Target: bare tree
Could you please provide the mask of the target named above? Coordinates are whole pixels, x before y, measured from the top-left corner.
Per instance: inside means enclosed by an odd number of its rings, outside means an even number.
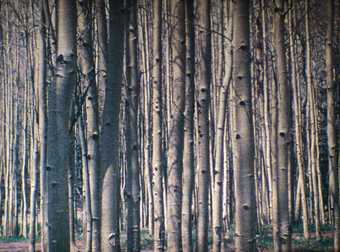
[[[233,77],[234,93],[233,100],[234,104],[233,125],[233,151],[236,158],[233,160],[234,164],[235,178],[236,224],[236,236],[235,245],[237,251],[254,251],[256,242],[255,237],[256,209],[254,200],[255,196],[254,173],[254,159],[253,161],[254,150],[252,122],[251,111],[252,111],[251,96],[250,63],[250,46],[249,37],[250,33],[249,22],[249,1],[244,1],[240,0],[233,3]]]

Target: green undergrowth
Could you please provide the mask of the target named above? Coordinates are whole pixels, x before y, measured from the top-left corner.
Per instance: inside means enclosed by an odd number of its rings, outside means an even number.
[[[29,240],[21,236],[17,236],[5,237],[0,236],[0,243],[5,243],[20,242],[24,242]]]
[[[148,249],[152,248],[153,241],[152,237],[147,230],[142,229],[140,235],[141,240],[140,241],[140,245],[142,250]],[[126,250],[127,246],[127,234],[125,233],[121,233],[120,237],[121,247]]]
[[[321,225],[321,232],[322,238],[319,240],[313,237],[309,239],[305,239],[303,235],[303,228],[302,224],[300,225],[292,225],[292,247],[294,251],[332,251],[333,245],[333,239],[330,234],[333,230],[332,225]],[[257,245],[260,250],[269,250],[273,249],[272,233],[270,224],[261,228],[257,235]],[[315,229],[315,225],[310,225],[309,228],[310,233],[314,236]]]

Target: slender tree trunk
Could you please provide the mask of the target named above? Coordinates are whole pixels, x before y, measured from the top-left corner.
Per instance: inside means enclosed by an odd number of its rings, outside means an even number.
[[[93,56],[92,27],[92,0],[83,0],[78,3],[79,19],[79,31],[80,35],[79,52],[82,76],[84,77],[83,81],[84,89],[88,89],[85,105],[87,118],[86,122],[87,144],[87,156],[89,169],[91,202],[92,226],[92,251],[100,251],[100,223],[99,178],[100,167],[99,160],[100,162],[99,151],[99,141],[98,94],[95,77],[95,68]]]
[[[209,201],[210,161],[209,138],[209,108],[210,104],[211,58],[210,23],[210,0],[199,0],[197,3],[197,17],[196,21],[197,25],[196,52],[198,56],[197,72],[198,76],[196,86],[198,96],[197,99],[197,114],[198,136],[197,154],[198,178],[198,212],[197,235],[197,251],[208,251],[208,238],[209,216]]]
[[[162,56],[161,38],[162,16],[162,7],[161,0],[153,0],[152,4],[153,9],[152,14],[152,50],[153,57],[152,64],[152,133],[152,159],[153,173],[152,177],[153,181],[153,187],[154,213],[148,213],[150,214],[154,214],[154,251],[164,251],[165,244],[164,215],[163,186],[163,177],[162,152],[163,154],[162,145],[162,101],[161,97],[162,93],[162,71],[161,67],[162,61],[161,54]]]
[[[25,103],[24,108],[25,113],[24,117],[23,136],[23,143],[22,152],[23,150],[22,161],[21,183],[22,189],[22,221],[23,219],[22,228],[22,235],[27,238],[28,238],[28,213],[29,209],[28,200],[28,191],[27,186],[28,170],[29,164],[28,166],[29,148],[28,150],[29,145],[28,128],[29,128],[28,123],[28,115],[29,117],[28,108],[28,91],[27,93],[28,86],[28,82],[27,80],[25,84],[25,88],[24,103]],[[0,180],[2,175],[2,171],[1,170],[0,178]],[[0,216],[0,220],[1,218],[3,216]],[[0,211],[2,211],[1,209],[0,207]],[[28,78],[28,76],[25,77]],[[2,224],[1,222],[0,225]]]
[[[310,157],[309,161],[311,172],[312,182],[311,180],[313,194],[314,214],[316,233],[316,237],[319,239],[321,235],[320,230],[320,200],[321,200],[318,189],[319,189],[318,185],[317,168],[318,164],[316,163],[319,162],[317,148],[318,143],[316,134],[318,133],[316,122],[317,120],[316,115],[315,96],[315,92],[312,73],[312,59],[310,43],[310,23],[309,19],[310,11],[310,1],[306,0],[305,10],[306,10],[305,22],[306,42],[306,66],[307,88],[307,101],[309,113],[310,124]]]
[[[216,140],[216,150],[214,176],[212,209],[213,211],[212,219],[213,231],[213,251],[221,251],[222,240],[223,236],[223,225],[222,214],[223,200],[224,196],[223,193],[226,181],[224,181],[224,164],[223,156],[224,150],[226,113],[227,98],[227,94],[232,78],[232,50],[230,42],[226,39],[230,39],[232,34],[232,22],[229,16],[229,8],[222,7],[224,11],[222,17],[224,22],[223,26],[224,33],[227,38],[223,40],[225,47],[223,47],[224,54],[225,74],[220,91],[218,106]]]
[[[32,164],[31,169],[31,185],[30,208],[30,219],[29,230],[30,230],[29,234],[30,240],[29,251],[32,252],[36,251],[35,245],[36,241],[36,217],[37,213],[36,209],[37,201],[38,179],[38,167],[39,161],[38,138],[36,134],[37,124],[37,122],[35,112],[33,112],[32,115],[32,145],[33,145],[31,149],[33,152],[33,156],[32,154],[33,159],[31,163]]]
[[[87,147],[84,126],[83,114],[79,115],[78,123],[79,139],[82,155],[82,166],[83,190],[84,208],[85,213],[84,214],[85,221],[83,223],[83,229],[86,234],[84,232],[84,250],[87,252],[92,252],[92,216],[91,203],[90,184],[89,171],[87,155]],[[78,108],[78,110],[82,108]]]
[[[137,18],[137,4],[135,1],[131,0],[127,2],[128,11],[127,18],[127,47],[126,62],[127,66],[126,70],[128,90],[127,95],[127,114],[128,120],[126,140],[127,138],[127,153],[128,157],[127,161],[128,165],[127,167],[125,195],[127,204],[127,251],[140,251],[140,190],[139,177],[138,144],[138,109],[139,87],[139,80],[137,62],[137,49],[138,41]]]
[[[295,12],[291,8],[289,11],[289,39],[290,47],[291,73],[291,79],[293,94],[294,111],[295,125],[295,143],[297,164],[299,173],[298,178],[298,186],[301,191],[297,190],[297,194],[301,197],[301,202],[303,214],[303,222],[304,238],[307,239],[309,238],[308,220],[308,214],[305,184],[305,174],[304,167],[303,148],[302,132],[301,113],[301,109],[300,100],[301,100],[299,80],[298,76],[296,61],[296,49],[294,36],[293,32],[294,16]],[[291,0],[290,4],[294,5],[293,4],[292,0]]]
[[[74,129],[70,134],[71,136],[69,146],[70,144],[70,150],[68,158],[69,163],[69,167],[67,176],[68,192],[68,196],[69,218],[69,231],[70,247],[70,251],[73,252],[77,252],[76,248],[75,227],[75,217],[76,219],[75,213],[76,209],[74,207],[75,185],[75,181],[74,174],[75,176],[74,157],[74,134]]]
[[[182,184],[181,175],[183,164],[183,145],[184,119],[183,115],[185,107],[185,58],[186,54],[185,47],[185,8],[184,1],[180,0],[169,1],[170,7],[169,26],[170,32],[169,36],[170,50],[170,63],[169,68],[171,74],[170,79],[170,86],[172,90],[172,97],[170,97],[170,106],[168,112],[171,118],[169,122],[168,137],[168,161],[167,184],[167,250],[173,252],[181,251],[181,216],[182,194]]]
[[[47,216],[47,201],[48,197],[47,192],[46,169],[46,165],[47,157],[46,159],[47,145],[46,147],[47,139],[47,86],[46,79],[47,75],[46,60],[47,55],[46,52],[46,45],[45,14],[44,9],[46,4],[45,0],[41,0],[39,4],[39,8],[41,17],[39,31],[37,39],[38,48],[39,52],[39,77],[37,85],[38,85],[39,104],[38,107],[39,134],[40,152],[40,162],[39,166],[40,174],[40,205],[41,241],[41,250],[44,251],[48,247],[43,244],[47,244],[48,241],[45,241],[46,236],[44,235],[48,233],[48,228],[46,224]]]
[[[192,204],[193,200],[194,178],[195,180],[194,169],[194,116],[194,50],[194,9],[193,0],[189,0],[185,2],[186,34],[186,68],[185,91],[185,100],[184,123],[184,135],[183,158],[183,168],[182,185],[183,189],[182,202],[182,241],[183,251],[193,252],[194,248],[192,237],[193,224],[192,219]]]
[[[39,123],[39,131],[40,153],[40,206],[41,212],[40,216],[41,230],[41,250],[45,251],[47,242],[45,239],[48,232],[47,221],[47,203],[48,199],[47,188],[46,173],[47,163],[47,85],[46,81],[47,75],[47,69],[46,36],[46,27],[45,29],[46,22],[45,9],[47,4],[46,0],[41,0],[39,5],[40,9],[41,17],[40,26],[40,30],[38,38],[39,50],[39,81],[38,85],[39,93],[39,113],[38,117]]]
[[[263,57],[263,80],[264,104],[263,102],[264,110],[264,125],[265,139],[266,137],[265,144],[265,163],[266,169],[268,176],[268,195],[269,215],[269,219],[272,219],[273,214],[272,203],[272,196],[273,192],[272,187],[272,162],[273,162],[272,158],[271,137],[272,131],[270,127],[270,107],[271,109],[270,102],[270,85],[268,75],[269,77],[269,67],[267,53],[268,49],[267,48],[267,13],[266,11],[267,7],[264,0],[261,0],[261,4],[262,8],[261,10],[262,30],[263,35],[262,38],[263,48],[264,52]]]
[[[83,203],[83,227],[84,233],[83,242],[85,251],[91,251],[92,247],[92,221],[91,200],[90,191],[89,172],[87,156],[87,147],[85,134],[83,114],[80,114],[78,121],[78,133],[79,143],[81,150],[82,175],[83,185],[82,183]]]
[[[108,73],[107,65],[108,67],[108,43],[107,24],[106,5],[105,0],[94,0],[95,6],[95,19],[96,23],[95,30],[95,34],[97,38],[97,47],[98,47],[97,51],[98,55],[97,56],[98,64],[96,65],[97,69],[98,94],[98,109],[99,113],[98,117],[100,120],[99,127],[103,126],[102,125],[103,115],[105,100],[105,90],[107,79]],[[118,2],[120,1],[115,1]]]
[[[290,147],[289,149],[290,139],[290,88],[287,81],[285,48],[284,41],[284,15],[283,17],[284,7],[283,0],[276,0],[275,5],[276,9],[274,19],[274,46],[276,54],[276,58],[278,102],[278,116],[277,139],[277,165],[279,197],[278,205],[279,215],[279,228],[281,243],[280,249],[283,251],[289,251],[291,248],[291,235],[290,230],[288,188],[288,170],[289,160],[288,162]]]
[[[250,33],[249,20],[249,0],[242,1],[238,0],[233,2],[233,63],[234,89],[235,93],[233,97],[234,104],[233,125],[233,152],[236,157],[233,161],[235,174],[236,227],[236,238],[235,243],[236,251],[255,251],[256,247],[255,232],[256,215],[254,175],[254,149],[251,110],[252,112],[251,95],[250,62],[250,44],[249,37]]]

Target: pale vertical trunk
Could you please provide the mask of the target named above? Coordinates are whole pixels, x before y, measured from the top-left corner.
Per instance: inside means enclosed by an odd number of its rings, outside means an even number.
[[[182,194],[182,185],[181,174],[183,165],[182,161],[183,153],[183,139],[184,121],[183,115],[185,107],[185,47],[185,8],[184,1],[180,0],[174,0],[169,2],[170,6],[169,26],[170,60],[169,68],[170,74],[169,84],[170,84],[172,95],[169,99],[168,115],[172,120],[168,120],[168,146],[167,197],[167,250],[173,252],[181,251],[181,216]]]
[[[28,88],[28,82],[27,80],[25,84],[24,107],[24,115],[23,138],[23,142],[22,153],[23,151],[22,160],[21,182],[22,190],[22,234],[26,239],[28,236],[28,213],[29,209],[28,200],[28,190],[27,186],[28,170],[29,165],[28,164],[28,158],[29,152],[28,147],[29,145],[28,140],[29,142],[28,133],[28,115],[29,117],[28,108],[28,94],[27,90]],[[2,175],[3,174],[0,174],[0,179]],[[28,78],[27,74],[25,78]],[[1,212],[1,207],[0,210]],[[0,218],[1,220],[1,215]]]
[[[318,239],[321,237],[320,230],[320,201],[321,199],[319,193],[318,186],[317,167],[319,162],[317,148],[318,143],[316,134],[318,134],[316,122],[316,118],[315,91],[313,80],[312,71],[312,59],[310,43],[310,29],[309,22],[310,6],[310,1],[306,0],[305,10],[306,10],[305,22],[306,42],[306,65],[307,87],[307,101],[309,113],[310,124],[310,157],[309,161],[311,172],[313,197],[314,211],[314,216],[316,232],[316,236]]]
[[[233,97],[234,110],[233,117],[233,152],[236,158],[233,160],[234,164],[235,178],[236,228],[235,229],[236,234],[235,245],[236,251],[255,251],[256,247],[255,232],[256,215],[255,196],[254,171],[254,148],[252,122],[252,117],[250,115],[252,110],[251,97],[250,60],[250,42],[249,38],[250,34],[249,19],[249,1],[233,1],[233,71],[234,89],[235,93]]]
[[[329,179],[331,191],[331,195],[333,202],[333,215],[335,228],[334,235],[334,251],[340,251],[340,217],[339,194],[339,169],[337,165],[336,148],[335,113],[334,109],[335,105],[335,101],[334,98],[336,90],[333,74],[333,47],[334,5],[334,1],[328,0],[326,7],[327,15],[326,48],[325,54],[326,60],[326,69],[327,99],[327,133],[328,145]]]
[[[75,177],[74,179],[75,172],[74,151],[75,153],[74,138],[74,129],[72,129],[70,133],[70,141],[69,145],[70,147],[68,155],[68,167],[67,174],[68,196],[69,218],[69,227],[70,251],[72,252],[76,252],[75,227],[75,217],[76,219],[75,213],[76,209],[74,207],[75,182]]]
[[[224,159],[223,155],[225,150],[224,150],[226,113],[227,97],[227,92],[232,79],[232,48],[229,39],[231,39],[232,32],[232,22],[230,17],[229,19],[229,5],[227,8],[228,3],[224,3],[222,19],[223,19],[223,34],[228,38],[223,40],[224,67],[224,71],[225,71],[220,90],[218,105],[215,147],[215,165],[213,174],[214,176],[212,198],[212,210],[213,248],[212,246],[213,251],[221,251],[222,240],[223,236],[223,228],[222,211],[224,194],[223,196],[226,181],[224,181]]]
[[[37,131],[38,127],[38,123],[37,116],[36,112],[39,105],[36,100],[32,98],[31,104],[32,108],[31,117],[31,142],[30,149],[31,153],[30,168],[31,168],[30,173],[30,209],[29,232],[29,236],[30,242],[29,247],[29,251],[35,251],[36,233],[36,217],[37,213],[36,208],[37,202],[38,180],[39,151],[38,147],[39,143],[38,133]],[[32,82],[31,93],[32,97],[36,97],[39,94],[35,88],[35,83],[40,83],[40,68],[36,67],[34,71],[33,84]],[[40,46],[39,42],[37,46]]]
[[[47,152],[47,91],[46,75],[47,77],[46,58],[47,57],[46,50],[46,38],[45,19],[46,19],[44,10],[47,4],[45,0],[40,0],[39,5],[39,10],[41,14],[40,29],[38,36],[37,42],[39,50],[39,82],[37,83],[38,87],[39,97],[39,112],[38,116],[39,124],[39,132],[40,154],[40,168],[39,166],[40,174],[40,213],[41,235],[41,248],[43,252],[45,248],[44,245],[45,233],[49,232],[45,229],[48,229],[46,224],[47,212],[47,202],[48,198],[47,191],[46,170]]]
[[[153,68],[150,69],[151,54],[150,45],[150,41],[151,34],[150,29],[152,25],[150,25],[151,21],[148,12],[139,12],[139,16],[141,24],[139,28],[138,34],[140,38],[139,42],[141,50],[141,70],[143,78],[142,91],[143,92],[141,102],[143,105],[143,111],[144,115],[143,120],[143,128],[142,132],[143,144],[143,158],[145,174],[145,190],[148,203],[146,209],[148,213],[144,218],[149,220],[147,220],[149,229],[151,234],[154,234],[154,197],[153,186],[152,182],[153,178],[152,169],[152,154],[151,150],[152,138],[151,133],[152,135],[151,123],[152,117],[151,113],[152,107],[152,103],[151,90],[152,86],[151,77],[151,72],[155,69]],[[143,7],[148,7],[148,0],[143,0]],[[162,34],[159,34],[160,39]]]
[[[2,107],[0,110],[0,114],[1,118],[3,118],[0,124],[0,141],[4,140],[5,118],[4,111],[5,111],[4,107],[4,103],[5,99],[4,100],[5,95],[4,88],[5,78],[4,74],[3,74],[0,79],[1,80],[0,89],[0,94],[1,100],[0,104]],[[3,158],[0,162],[0,224],[2,227],[3,221],[2,222],[3,213],[3,199],[2,195],[3,191],[2,189],[4,184],[3,181],[4,170],[5,170],[4,164],[4,160]],[[4,50],[0,48],[0,67],[4,68],[5,65],[3,56],[4,54]],[[2,144],[0,148],[0,155],[4,156],[3,152],[5,148],[5,144],[3,141]],[[2,25],[0,25],[0,35],[1,41],[3,44],[3,34]],[[0,231],[0,235],[3,235],[2,231]],[[26,94],[25,97],[27,97]]]
[[[127,32],[126,46],[127,51],[126,56],[126,72],[128,89],[127,87],[127,133],[126,137],[127,141],[127,168],[125,194],[127,205],[127,251],[140,251],[140,184],[139,177],[138,144],[138,109],[139,87],[139,80],[137,62],[138,27],[137,26],[137,2],[131,0],[126,3],[129,8],[127,14],[127,22],[126,26]]]
[[[4,195],[4,204],[3,209],[4,207],[3,223],[2,221],[3,230],[2,232],[3,236],[7,236],[8,226],[8,186],[9,188],[8,179],[9,174],[8,167],[7,153],[8,145],[8,112],[9,106],[8,99],[9,95],[8,91],[9,87],[8,82],[8,73],[7,68],[5,68],[4,73],[3,98],[2,96],[3,104],[2,102],[3,112],[4,127],[3,130],[3,141],[4,145],[2,154],[4,158],[3,167],[4,165],[4,190],[5,188]],[[2,44],[7,45],[8,45],[8,32],[3,38]],[[7,50],[4,50],[3,55],[3,62],[7,62]],[[6,23],[3,25],[6,30],[7,28]],[[6,18],[8,17],[7,10],[6,12]]]
[[[84,204],[84,216],[85,220],[83,222],[84,238],[83,236],[84,244],[84,251],[88,252],[92,251],[92,220],[91,201],[89,171],[87,155],[87,147],[85,134],[84,129],[84,121],[82,112],[79,117],[78,122],[79,140],[81,149],[82,157],[82,167],[83,189],[83,194]],[[82,108],[77,107],[78,111]]]
[[[266,9],[267,7],[264,0],[261,0],[261,4],[262,8],[261,10],[262,30],[263,35],[262,38],[263,48],[264,52],[263,57],[263,85],[264,99],[263,103],[264,109],[263,108],[264,114],[264,125],[265,131],[264,129],[265,141],[265,168],[268,174],[268,191],[269,219],[273,218],[272,217],[272,199],[271,201],[272,195],[272,161],[271,134],[272,134],[270,126],[270,95],[269,97],[270,87],[269,89],[270,84],[268,80],[268,69],[267,46],[267,20]]]
[[[289,35],[290,51],[291,73],[291,79],[293,95],[294,114],[295,122],[294,120],[295,132],[295,140],[296,156],[299,175],[298,176],[298,183],[297,198],[301,199],[302,210],[303,214],[303,222],[304,238],[307,239],[309,238],[308,220],[308,214],[306,194],[304,163],[303,152],[302,128],[301,115],[301,107],[300,100],[301,102],[300,87],[300,83],[297,69],[296,58],[296,49],[294,36],[293,29],[295,15],[294,9],[289,9]],[[296,209],[300,208],[296,204]],[[294,2],[291,0],[291,5]],[[300,200],[295,202],[300,203]]]
[[[11,156],[12,174],[11,178],[12,186],[12,196],[11,203],[12,207],[11,214],[12,212],[11,219],[12,236],[19,236],[18,229],[18,195],[17,190],[18,192],[18,184],[19,154],[18,156],[19,148],[20,134],[21,123],[19,119],[20,111],[20,107],[21,105],[19,99],[19,77],[20,73],[19,62],[18,47],[15,47],[14,53],[13,58],[14,56],[14,62],[12,67],[15,69],[18,69],[16,74],[13,74],[13,79],[12,108],[13,106],[12,115],[13,119],[12,123],[12,135]],[[13,39],[18,44],[18,37],[15,35]],[[18,32],[15,28],[13,32]]]
[[[96,23],[95,30],[95,34],[97,38],[97,47],[98,45],[97,54],[98,52],[97,58],[98,64],[96,65],[97,69],[97,73],[98,91],[98,110],[99,114],[98,117],[100,121],[99,127],[102,127],[103,114],[105,101],[105,89],[108,75],[107,70],[108,59],[107,52],[108,54],[107,46],[108,48],[107,40],[108,42],[107,26],[107,22],[106,7],[105,0],[94,0],[95,8],[95,19]]]
[[[192,237],[193,224],[192,217],[192,209],[193,197],[194,181],[195,177],[194,172],[194,123],[193,119],[194,113],[194,25],[193,0],[189,0],[185,2],[186,36],[186,68],[185,91],[184,129],[183,163],[182,188],[183,186],[182,205],[182,223],[181,227],[182,235],[182,243],[183,251],[193,252],[194,247]]]
[[[198,200],[197,239],[197,251],[208,251],[208,238],[209,216],[209,193],[210,171],[209,129],[209,116],[211,76],[211,57],[210,22],[210,0],[201,0],[197,2],[197,14],[196,22],[197,26],[195,52],[198,56],[197,73],[196,88],[198,97],[197,98],[197,124],[198,128],[197,161],[198,171],[197,176],[198,190],[197,194]]]
[[[87,155],[90,181],[90,186],[92,222],[92,251],[100,251],[100,221],[99,188],[99,174],[100,170],[99,161],[100,160],[99,153],[99,141],[98,96],[95,75],[95,70],[93,54],[92,29],[92,1],[90,0],[80,1],[78,5],[79,17],[79,31],[80,35],[79,52],[79,56],[81,64],[81,73],[82,71],[84,89],[88,89],[85,104],[85,109],[87,117],[86,120]]]
[[[30,217],[29,230],[30,230],[29,234],[30,242],[29,247],[29,251],[32,252],[37,251],[35,250],[36,236],[36,217],[37,213],[36,209],[37,201],[38,179],[39,152],[38,147],[38,138],[36,134],[37,124],[36,116],[34,110],[32,113],[32,133],[31,131],[32,137],[32,146],[31,150],[33,153],[32,152],[31,173],[30,171],[31,177],[31,184],[30,207]],[[36,106],[35,103],[34,106]]]
[[[162,7],[161,0],[153,0],[152,5],[152,50],[152,105],[152,155],[153,185],[152,192],[153,190],[154,212],[148,214],[154,214],[154,251],[164,251],[165,244],[164,215],[163,186],[163,177],[162,152],[163,154],[162,145],[162,97],[161,99],[162,91],[162,72],[161,67],[162,61],[161,54],[162,56],[161,38],[162,16]]]
[[[280,250],[285,251],[289,251],[291,248],[291,236],[289,214],[288,179],[289,160],[288,162],[290,147],[289,149],[290,135],[290,92],[290,88],[287,81],[285,48],[284,43],[284,15],[283,17],[284,7],[283,0],[278,0],[275,2],[276,8],[274,19],[274,45],[276,56],[277,89],[278,105],[278,110],[277,117],[278,115],[277,140],[277,167],[272,168],[277,170],[278,188],[279,192],[278,193],[279,228],[281,247],[280,245]]]

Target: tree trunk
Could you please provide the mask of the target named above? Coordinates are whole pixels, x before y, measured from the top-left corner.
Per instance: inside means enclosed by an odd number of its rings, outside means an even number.
[[[304,167],[303,148],[302,129],[301,116],[301,106],[300,102],[301,98],[300,91],[300,81],[298,76],[295,76],[298,74],[296,60],[296,49],[294,35],[293,30],[294,18],[295,18],[294,14],[293,9],[289,9],[289,36],[290,50],[291,74],[291,79],[293,94],[294,111],[295,125],[295,143],[297,164],[299,173],[298,178],[298,185],[297,187],[301,189],[296,191],[301,197],[301,201],[303,216],[303,222],[304,238],[307,239],[309,238],[308,220],[308,214],[305,184],[305,174]],[[291,5],[294,2],[291,0]]]
[[[276,54],[276,58],[278,103],[278,112],[277,143],[277,157],[278,187],[279,190],[278,195],[279,224],[280,242],[280,250],[287,251],[291,250],[291,235],[290,231],[289,208],[288,185],[288,168],[289,160],[288,162],[290,147],[289,149],[290,139],[290,94],[290,88],[287,81],[285,52],[284,37],[284,18],[283,14],[284,10],[283,0],[278,0],[275,2],[274,31],[274,46]]]
[[[41,16],[40,26],[40,30],[38,38],[39,51],[39,81],[38,85],[39,99],[39,112],[38,116],[39,124],[39,132],[40,154],[40,202],[41,242],[41,246],[42,252],[48,246],[44,246],[46,243],[45,239],[46,237],[48,226],[46,225],[47,221],[47,202],[48,202],[46,169],[47,167],[47,85],[46,81],[47,77],[47,69],[46,36],[46,27],[45,29],[46,22],[45,9],[47,4],[46,0],[40,0],[39,4]]]
[[[29,236],[30,240],[29,249],[30,252],[35,252],[36,250],[35,246],[36,240],[36,217],[37,213],[36,208],[37,202],[38,180],[38,171],[39,157],[38,142],[38,138],[36,134],[37,124],[36,115],[34,111],[32,114],[32,143],[33,145],[31,149],[33,155],[32,156],[33,158],[31,164],[31,185],[30,208],[30,218],[29,231],[30,229]],[[32,105],[36,107],[36,104]]]
[[[318,137],[316,135],[318,134],[317,125],[315,97],[315,90],[313,81],[312,70],[312,59],[310,43],[310,27],[309,23],[310,7],[310,0],[306,0],[305,10],[306,10],[305,22],[306,42],[306,66],[307,88],[307,101],[309,114],[310,140],[310,156],[309,163],[311,171],[311,180],[313,196],[314,212],[316,235],[318,239],[321,237],[320,228],[320,202],[321,200],[318,189],[319,189],[318,184],[317,169],[319,160],[318,159],[318,154],[317,150],[318,140],[317,142]]]
[[[127,94],[127,133],[126,137],[127,141],[127,164],[126,185],[125,194],[127,205],[127,251],[140,251],[140,190],[139,177],[138,144],[138,109],[139,87],[139,80],[137,62],[138,29],[137,24],[137,4],[134,0],[127,1],[128,10],[127,14],[126,41],[127,45],[126,62],[127,66],[126,71],[128,89]]]
[[[153,172],[152,176],[153,182],[153,189],[154,213],[148,213],[150,214],[154,214],[154,251],[164,251],[165,244],[164,215],[163,186],[163,177],[162,152],[163,154],[162,145],[162,101],[161,97],[162,93],[162,72],[161,68],[162,60],[161,34],[162,20],[162,9],[161,0],[153,0],[152,5],[153,5],[152,18],[152,60],[152,135],[152,167]]]
[[[252,110],[251,97],[250,58],[250,43],[249,38],[250,34],[249,19],[249,0],[242,1],[238,0],[233,2],[233,71],[234,89],[235,93],[233,97],[234,104],[233,123],[233,152],[236,158],[233,160],[234,164],[235,177],[236,225],[236,236],[235,243],[236,251],[255,251],[256,247],[255,232],[256,215],[254,175],[254,150],[252,122],[252,117],[250,115]]]
[[[169,26],[170,36],[169,40],[170,46],[170,63],[169,68],[171,74],[170,79],[170,86],[172,93],[172,97],[170,97],[170,106],[168,112],[170,116],[168,134],[168,156],[167,189],[167,250],[173,252],[181,251],[181,216],[182,194],[182,184],[181,175],[183,164],[183,142],[184,120],[183,116],[185,105],[185,58],[186,54],[185,47],[185,8],[184,1],[180,0],[174,0],[169,2],[170,6]]]
[[[83,199],[85,202],[83,203],[84,207],[83,211],[84,211],[83,229],[84,235],[83,239],[84,241],[84,250],[87,252],[92,252],[92,214],[91,205],[90,184],[89,171],[87,155],[87,146],[84,127],[84,123],[83,114],[81,113],[78,120],[79,142],[80,142],[82,161],[82,167],[83,189]],[[77,106],[78,112],[81,108]]]
[[[197,247],[197,251],[201,251],[203,252],[208,250],[208,238],[209,216],[209,193],[210,171],[209,129],[209,117],[210,95],[211,62],[210,19],[210,0],[201,0],[197,2],[197,14],[196,25],[197,29],[196,48],[196,52],[198,56],[197,73],[198,74],[196,86],[198,96],[197,99],[197,114],[198,136],[197,154],[198,178],[198,190],[197,194],[198,200]]]
[[[68,252],[70,249],[69,233],[68,196],[67,177],[69,145],[70,108],[71,100],[76,79],[76,74],[75,70],[76,64],[76,52],[75,48],[76,42],[76,1],[58,0],[57,3],[57,49],[56,86],[51,88],[49,109],[48,162],[47,171],[48,191],[48,213],[47,220],[49,228],[48,241],[48,251],[63,251]]]
[[[101,154],[102,181],[101,182],[101,244],[103,252],[116,251],[120,251],[119,224],[119,211],[120,207],[119,203],[120,193],[120,169],[119,142],[120,134],[119,119],[121,96],[122,74],[123,65],[124,17],[122,12],[124,5],[124,1],[120,0],[110,0],[109,5],[110,30],[109,34],[115,34],[110,36],[108,49],[108,81],[103,80],[98,86],[104,85],[105,89],[103,114],[100,146]],[[105,37],[100,37],[101,44],[106,45]],[[103,24],[103,30],[107,26]],[[101,48],[105,53],[105,47]]]
[[[90,184],[92,223],[92,251],[100,251],[100,223],[99,178],[100,167],[99,160],[100,162],[99,151],[99,141],[98,94],[95,77],[95,68],[93,54],[92,29],[92,0],[83,0],[78,2],[78,9],[79,13],[78,18],[80,38],[79,47],[79,57],[83,81],[84,89],[88,90],[86,96],[85,109],[87,118],[86,122],[87,144],[87,155],[89,171]]]
[[[194,55],[194,6],[193,0],[189,0],[185,2],[186,34],[186,68],[185,91],[185,100],[184,123],[184,135],[183,158],[183,167],[182,186],[183,190],[182,201],[182,226],[181,224],[182,232],[182,243],[183,251],[193,252],[194,248],[192,236],[193,225],[192,216],[192,207],[193,197],[194,181],[195,177],[194,172],[194,108]]]
[[[216,147],[215,166],[214,173],[213,196],[212,207],[213,213],[212,217],[213,233],[213,251],[221,251],[222,240],[223,236],[223,227],[222,210],[224,194],[223,193],[226,181],[224,181],[224,164],[223,156],[224,150],[226,113],[227,98],[227,94],[232,78],[232,48],[229,40],[232,35],[232,22],[228,12],[232,13],[229,9],[223,6],[223,13],[222,17],[223,21],[223,32],[227,39],[223,39],[224,44],[223,48],[224,56],[225,73],[220,91],[218,106],[216,137],[215,143]],[[224,5],[228,5],[228,3],[224,3]]]
[[[334,1],[328,0],[326,5],[327,17],[326,44],[325,46],[326,68],[327,100],[327,129],[328,149],[329,171],[329,180],[331,191],[331,195],[333,202],[333,215],[335,228],[334,235],[334,251],[340,251],[340,217],[339,194],[339,169],[336,162],[337,159],[336,154],[336,141],[335,118],[335,113],[334,109],[335,105],[335,100],[334,100],[336,88],[333,75],[333,37],[334,15]]]

